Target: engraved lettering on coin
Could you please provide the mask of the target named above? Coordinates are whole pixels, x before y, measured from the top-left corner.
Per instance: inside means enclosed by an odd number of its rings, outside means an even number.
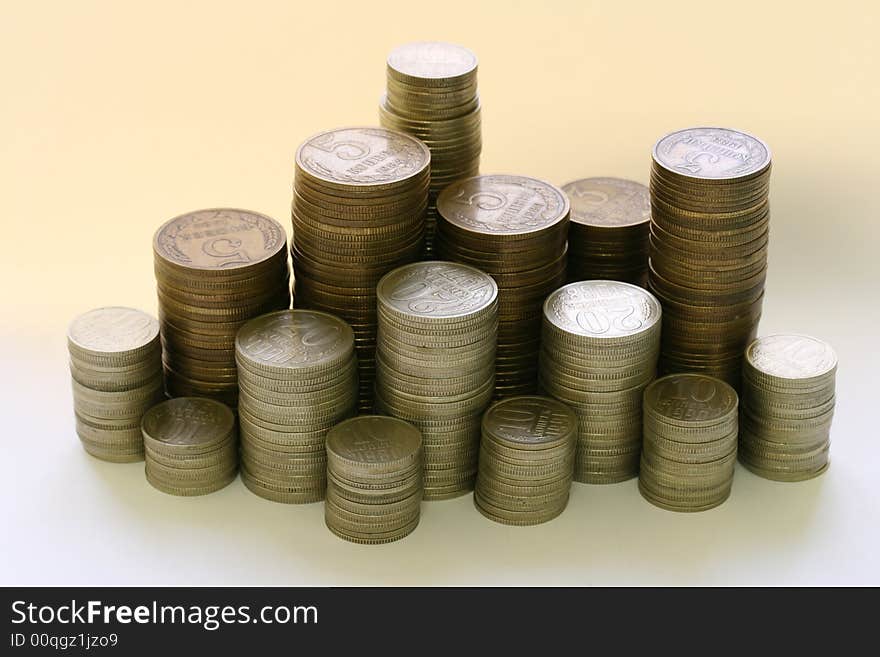
[[[381,301],[398,311],[428,317],[451,317],[475,312],[490,305],[497,298],[497,285],[490,276],[470,266],[444,262],[421,262],[398,268],[384,277],[376,288]]]
[[[736,409],[738,399],[735,391],[727,384],[707,376],[695,374],[673,374],[657,380],[645,390],[645,406],[662,416],[683,421],[709,421],[724,418]]]
[[[142,425],[144,432],[153,439],[165,443],[179,445],[196,445],[221,440],[233,431],[235,420],[232,411],[222,403],[208,399],[189,397],[182,397],[165,401],[152,408],[143,416]]]
[[[608,177],[597,177],[573,181],[562,187],[571,202],[571,221],[588,226],[628,226],[641,224],[650,221],[651,212],[649,188],[635,181]]]
[[[809,378],[819,376],[832,370],[837,365],[837,357],[831,346],[821,340],[806,335],[773,335],[757,339],[748,348],[747,357],[754,367],[767,374],[783,378]]]
[[[759,172],[768,166],[771,158],[770,151],[766,144],[754,136],[734,130],[714,127],[689,128],[672,133],[660,139],[654,147],[654,160],[665,168],[680,175],[706,179],[724,179],[735,178]]]
[[[576,431],[577,419],[572,411],[557,401],[545,397],[525,396],[511,398],[498,402],[488,409],[483,421],[486,429],[491,434],[513,442],[529,444],[553,442]]]
[[[427,79],[447,79],[460,77],[473,72],[477,67],[477,59],[474,53],[465,47],[454,44],[442,42],[413,42],[395,48],[388,56],[387,63],[390,68],[406,76]]]
[[[155,340],[159,331],[159,325],[156,319],[139,310],[123,307],[105,307],[92,310],[77,317],[71,324],[68,331],[68,336],[71,342],[84,349],[96,352],[123,352],[133,350],[146,345]]]
[[[382,416],[359,416],[336,425],[328,433],[326,439],[328,450],[343,459],[361,463],[389,463],[403,459],[415,454],[421,446],[421,433],[413,426],[398,419]]]
[[[637,286],[617,281],[583,281],[565,285],[551,294],[545,302],[544,311],[546,318],[560,329],[582,336],[611,338],[630,335],[654,326],[660,318],[661,308],[656,298],[649,292]]]
[[[267,366],[290,367],[318,364],[339,359],[352,348],[354,337],[351,328],[340,319],[322,312],[302,310],[282,310],[259,317],[248,322],[242,327],[237,336],[238,347],[247,358]]]

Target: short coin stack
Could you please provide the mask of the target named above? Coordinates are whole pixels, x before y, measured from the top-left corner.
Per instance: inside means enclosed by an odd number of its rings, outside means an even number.
[[[153,245],[167,392],[172,396],[210,397],[234,407],[238,401],[234,343],[236,332],[249,318],[290,306],[288,254],[284,229],[271,218],[249,211],[233,209],[207,209],[183,215],[166,222],[155,234]]]
[[[663,342],[660,365],[661,372],[698,372],[717,377],[736,387],[740,384],[742,355],[755,335],[761,312],[767,265],[769,206],[770,151],[763,142],[742,132],[720,128],[695,128],[675,132],[660,139],[654,147],[651,183],[652,220],[649,288],[660,299],[664,310]]]
[[[574,477],[576,481],[595,484],[614,483],[635,477],[638,473],[642,434],[642,395],[645,388],[655,377],[660,344],[661,310],[659,302],[649,292],[635,285],[613,281],[584,281],[569,284],[552,293],[545,302],[540,376],[541,390],[573,407],[579,418],[579,433]]]
[[[830,431],[835,405],[835,381],[837,358],[832,348],[820,339],[801,335],[775,335],[757,339],[747,348],[744,366],[741,400],[739,459],[746,467],[760,476],[780,481],[801,481],[820,475],[829,467]]]
[[[644,498],[656,506],[670,510],[687,512],[707,510],[723,503],[730,494],[737,452],[737,394],[731,386],[717,379],[699,374],[675,374],[658,379],[644,391],[644,440],[639,477],[639,489]]]
[[[447,187],[438,198],[439,219],[436,250],[442,259],[466,263],[484,270],[495,279],[499,287],[498,317],[499,321],[495,388],[497,397],[535,393],[537,385],[537,366],[541,329],[542,305],[545,297],[565,281],[566,252],[569,212],[569,202],[563,191],[545,182],[523,176],[487,175],[462,180]]]
[[[406,265],[386,275],[378,285],[378,326],[376,410],[414,423],[422,433],[425,471],[424,484],[425,499],[432,500],[452,498],[472,490],[477,467],[481,418],[492,397],[494,389],[494,361],[497,325],[497,286],[490,276],[472,267],[456,263],[430,261]]]
[[[325,521],[328,528],[339,537],[355,543],[372,544],[386,543],[401,539],[413,531],[418,524],[422,494],[422,461],[421,434],[415,426],[396,418],[365,415],[344,421],[329,431],[326,440],[328,473],[327,492],[325,504]]]
[[[242,480],[253,493],[270,500],[285,503],[307,503],[323,500],[326,483],[325,434],[333,425],[356,414],[358,391],[354,336],[351,328],[339,318],[322,312],[302,310],[282,310],[251,320],[242,327],[236,339],[236,356],[239,380],[239,408]]]
[[[650,195],[647,187],[634,181],[608,177],[598,177],[578,180],[562,186],[571,203],[571,220],[569,226],[567,275],[570,282],[601,279],[625,281],[645,287],[647,283],[650,217]]]
[[[474,497],[475,506],[485,517],[500,523],[512,525],[532,525],[545,522],[561,514],[567,505],[573,473],[578,424],[577,417],[571,409],[554,399],[535,396],[521,396],[501,400],[488,409],[483,419],[479,470]]]
[[[339,316],[353,327],[357,351],[360,387],[360,410],[372,411],[375,364],[376,314],[376,285],[382,276],[396,267],[417,260],[422,251],[429,178],[430,154],[426,146],[411,136],[381,128],[344,128],[319,134],[305,141],[297,150],[292,211],[293,230],[292,251],[295,279],[295,307],[322,310]]]
[[[146,457],[145,471],[147,481],[156,489],[169,494],[181,496],[194,496],[207,494],[225,487],[235,479],[238,466],[238,453],[235,416],[229,407],[212,399],[192,397],[181,397],[165,401],[151,408],[143,417],[142,426]]]
[[[455,180],[478,175],[481,149],[481,114],[477,88],[477,58],[469,49],[453,44],[437,42],[416,42],[393,49],[387,60],[387,90],[380,103],[380,120],[383,126],[411,134],[425,143],[431,151],[431,174],[430,197],[426,219],[425,258],[433,257],[433,243],[436,226],[436,198],[441,190]]]
[[[158,322],[151,316],[138,310],[121,307],[107,307],[93,310],[77,317],[67,331],[77,433],[85,450],[95,457],[112,462],[130,462],[143,460],[144,454],[140,425],[142,414],[164,397]]]

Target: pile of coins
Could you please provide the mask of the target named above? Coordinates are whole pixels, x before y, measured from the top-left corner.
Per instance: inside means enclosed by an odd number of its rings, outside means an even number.
[[[401,539],[413,531],[419,522],[422,493],[422,461],[421,436],[417,428],[407,422],[391,417],[363,415],[343,422],[329,431],[326,438],[327,458],[327,491],[325,503],[325,522],[330,531],[341,538],[355,543],[372,544],[386,543]]]
[[[236,339],[236,358],[239,380],[239,410],[242,480],[251,491],[264,498],[283,503],[307,503],[323,500],[326,483],[325,433],[340,421],[355,415],[358,395],[356,362],[353,330],[339,318],[322,312],[302,310],[282,310],[251,320],[242,327]]]
[[[723,503],[730,494],[737,453],[737,395],[733,388],[720,380],[700,374],[674,374],[658,379],[644,391],[644,439],[639,476],[639,489],[643,497],[656,506],[673,511],[691,512],[707,510]]]
[[[147,481],[160,492],[180,496],[194,496],[207,494],[225,487],[235,479],[238,467],[238,452],[235,416],[229,407],[212,399],[193,397],[181,397],[168,400],[153,407],[143,416],[142,429],[145,448],[145,472]]]
[[[447,499],[472,491],[476,474],[482,414],[490,402],[494,391],[494,360],[497,325],[497,286],[490,276],[472,267],[456,263],[430,261],[407,265],[386,275],[378,285],[378,329],[376,399],[376,411],[409,421],[421,430],[424,456],[424,497],[428,500]]]
[[[822,340],[802,335],[775,335],[757,339],[747,348],[744,366],[741,399],[739,459],[748,469],[765,478],[781,481],[801,481],[821,475],[829,466],[830,432],[835,403],[835,382],[837,358],[832,348]]]
[[[584,281],[567,284],[549,296],[544,305],[543,338],[541,352],[540,384],[543,391],[571,406],[579,417],[579,433],[574,477],[576,481],[595,484],[614,483],[634,477],[638,474],[642,435],[642,397],[644,389],[655,377],[660,344],[661,308],[656,298],[644,289],[628,283],[612,281]]]
[[[372,411],[375,364],[376,324],[376,285],[383,275],[399,266],[417,260],[422,251],[429,179],[430,153],[426,146],[411,136],[382,128],[344,128],[319,134],[305,141],[297,150],[292,211],[293,232],[292,254],[295,277],[295,306],[325,311],[339,316],[350,324],[354,330],[360,381],[359,407],[361,411]]]
[[[578,180],[562,186],[571,203],[571,218],[568,237],[568,281],[573,282],[587,280],[618,280],[645,287],[647,283],[651,207],[648,187],[633,181],[609,177],[596,177]]]
[[[769,206],[770,151],[763,142],[745,133],[719,128],[694,128],[673,133],[660,139],[654,147],[651,181],[652,220],[649,288],[660,300],[664,308],[663,341],[660,364],[661,372],[699,372],[719,378],[736,387],[740,385],[742,356],[747,345],[754,339],[761,312],[767,265]]]
[[[485,517],[500,523],[512,525],[533,525],[548,521],[562,513],[568,502],[573,472],[578,423],[577,417],[571,409],[556,400],[535,396],[522,396],[501,400],[490,407],[483,418],[479,470],[474,497],[475,506]]]
[[[247,320],[264,313],[290,307],[289,272],[284,228],[271,218],[249,211],[233,209],[207,209],[186,214],[168,221],[156,232],[153,243],[166,387],[168,395],[209,397],[235,407],[237,400],[237,385],[234,342],[237,331]]]
[[[418,138],[431,150],[431,175],[430,194],[426,220],[425,259],[431,259],[437,218],[436,199],[439,192],[454,180],[478,175],[481,149],[481,114],[477,88],[477,58],[469,49],[454,44],[434,42],[417,42],[399,47],[392,51],[387,60],[387,89],[380,103],[380,121],[383,126],[405,132]]]
[[[92,310],[76,318],[69,326],[67,337],[77,433],[84,448],[88,453],[100,459],[113,462],[134,462],[144,459],[143,441],[140,430],[141,416],[152,406],[164,398],[158,321],[142,311],[123,307],[106,307]]]
[[[566,195],[558,188],[545,182],[524,176],[486,175],[462,180],[447,187],[439,196],[437,205],[439,214],[437,249],[442,259],[466,263],[479,268],[492,276],[499,287],[498,316],[499,321],[495,389],[497,397],[531,394],[536,391],[538,359],[541,330],[542,305],[548,294],[564,283],[565,277],[569,205]]]

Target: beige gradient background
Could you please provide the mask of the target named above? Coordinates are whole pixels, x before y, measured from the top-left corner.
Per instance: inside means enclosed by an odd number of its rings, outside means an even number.
[[[878,223],[880,216],[880,13],[876,2],[606,2],[468,2],[3,2],[0,11],[0,173],[3,219],[1,348],[3,449],[0,584],[880,584],[880,438],[877,427]],[[239,482],[203,499],[177,499],[156,492],[144,482],[142,465],[111,465],[84,454],[74,435],[64,336],[70,318],[94,306],[122,304],[156,311],[150,241],[156,226],[173,215],[200,207],[232,205],[267,213],[288,226],[293,152],[300,141],[315,132],[344,124],[375,124],[386,53],[399,42],[438,38],[466,44],[478,53],[484,116],[483,172],[525,173],[560,184],[581,176],[614,175],[648,181],[651,145],[665,132],[690,125],[720,124],[754,132],[773,148],[771,266],[761,332],[802,331],[829,339],[840,355],[831,470],[819,480],[789,486],[762,480],[738,467],[731,500],[707,514],[681,515],[655,509],[640,498],[634,481],[607,487],[575,485],[568,511],[551,524],[522,530],[494,525],[475,512],[470,498],[423,505],[422,525],[405,541],[372,549],[346,544],[325,531],[321,505],[288,508],[253,497]]]

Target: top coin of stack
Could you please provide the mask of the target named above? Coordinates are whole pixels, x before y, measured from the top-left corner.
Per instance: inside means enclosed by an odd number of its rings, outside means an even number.
[[[660,367],[663,372],[693,371],[715,376],[738,388],[743,352],[756,333],[761,311],[767,265],[769,206],[768,197],[771,160],[770,150],[762,141],[745,133],[722,128],[691,128],[664,136],[654,147],[651,180],[652,217],[649,286],[664,306],[663,334]]]
[[[647,187],[637,182],[618,178],[598,177],[573,181],[562,187],[571,202],[571,216],[568,239],[568,278],[569,282],[604,279],[628,282],[644,287],[647,283],[650,217],[650,195]]]
[[[361,411],[372,410],[376,321],[376,284],[383,275],[401,265],[418,260],[422,250],[429,177],[430,153],[426,146],[411,136],[383,128],[343,128],[322,133],[308,139],[297,149],[292,210],[293,233],[292,253],[295,276],[295,307],[321,310],[340,316],[354,328],[359,370]]]
[[[272,311],[287,308],[290,304],[289,274],[285,230],[273,219],[250,211],[220,208],[197,211],[171,219],[156,231],[153,244],[167,392],[172,396],[195,396],[212,398],[234,407],[237,402],[237,381],[235,363],[235,336],[239,328],[250,318]]]
[[[404,45],[393,50],[387,59],[387,90],[380,103],[380,120],[383,126],[400,130],[421,139],[431,150],[431,183],[426,225],[425,258],[430,259],[433,254],[433,241],[436,223],[436,197],[442,189],[456,179],[478,175],[481,149],[481,117],[477,86],[477,58],[469,49],[453,44],[437,42],[418,42]]]

